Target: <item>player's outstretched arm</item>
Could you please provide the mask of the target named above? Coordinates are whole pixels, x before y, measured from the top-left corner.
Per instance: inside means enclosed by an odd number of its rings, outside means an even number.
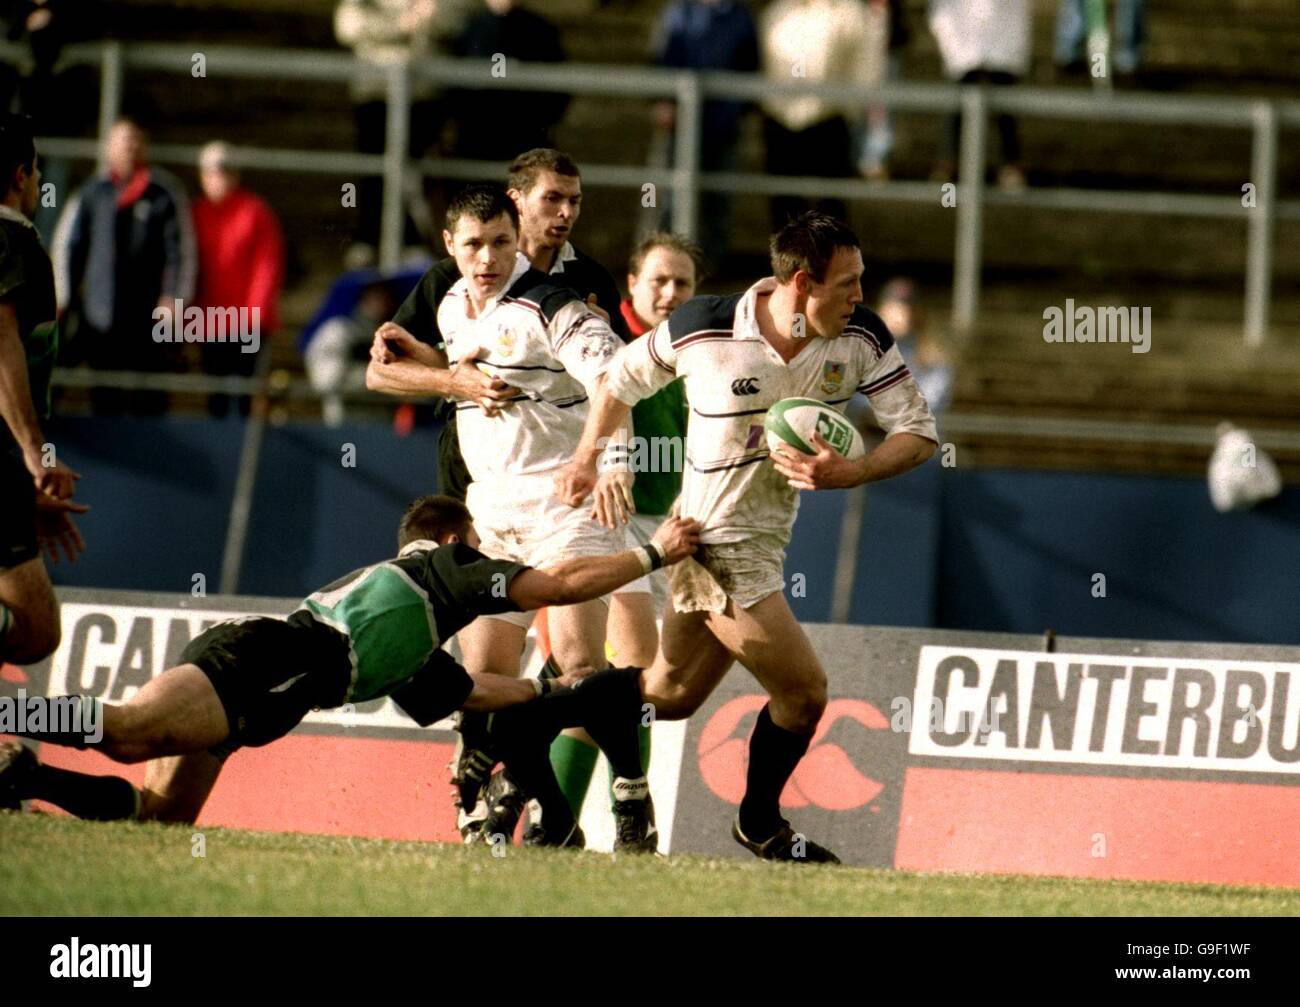
[[[615,432],[626,425],[631,412],[631,406],[617,399],[610,390],[608,382],[602,381],[590,409],[581,439],[572,459],[555,478],[556,497],[568,506],[578,507],[591,493],[597,482],[597,466],[601,456]]]
[[[473,689],[461,709],[473,712],[489,712],[532,700],[539,694],[533,680],[508,678],[503,675],[470,672],[469,677],[473,683]]]
[[[649,572],[650,562],[646,549],[655,549],[662,558],[662,565],[671,565],[693,554],[698,543],[701,526],[693,519],[668,518],[657,530],[652,540],[653,545],[606,556],[573,558],[541,569],[527,569],[512,578],[509,588],[509,599],[524,611],[550,605],[561,606],[579,603],[601,597]]]

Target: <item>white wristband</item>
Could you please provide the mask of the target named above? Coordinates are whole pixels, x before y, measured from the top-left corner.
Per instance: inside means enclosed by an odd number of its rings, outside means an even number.
[[[644,547],[634,550],[637,557],[641,565],[643,574],[648,574],[652,572],[655,567],[651,558]]]

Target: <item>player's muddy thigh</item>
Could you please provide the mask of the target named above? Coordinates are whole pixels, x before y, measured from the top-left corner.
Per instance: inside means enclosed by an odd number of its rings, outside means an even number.
[[[459,631],[457,638],[462,654],[464,667],[471,673],[496,674],[516,678],[521,674],[520,663],[525,644],[527,629],[502,620],[485,617],[481,617]]]
[[[641,678],[644,701],[654,708],[656,719],[672,720],[688,718],[709,697],[735,660],[709,627],[707,612],[677,613],[669,603],[665,613],[660,650],[653,664],[643,672]]]
[[[160,757],[206,750],[226,740],[231,730],[224,708],[208,676],[197,665],[185,664],[168,670],[145,685],[124,705],[104,705],[104,738],[100,748],[112,758],[126,762],[137,762]]]
[[[810,734],[816,728],[827,703],[827,679],[819,658],[781,593],[774,593],[747,609],[741,609],[729,600],[725,613],[709,615],[709,627],[723,646],[758,679],[771,697],[770,712],[772,719],[778,726],[799,734]]]
[[[201,811],[223,767],[224,760],[208,752],[203,751],[151,760],[147,765],[144,785],[141,791],[140,820],[174,823],[193,823]]]
[[[43,560],[40,556],[0,573],[0,603],[12,611],[14,621],[4,641],[4,648],[0,652],[0,664],[5,660],[20,664],[36,663],[57,649],[61,634],[59,606]]]
[[[547,609],[552,657],[564,674],[587,674],[606,668],[605,643],[608,607],[605,601],[595,600],[579,604]]]

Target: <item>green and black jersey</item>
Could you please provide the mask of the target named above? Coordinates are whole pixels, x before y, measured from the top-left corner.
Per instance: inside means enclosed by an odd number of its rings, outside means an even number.
[[[520,563],[490,559],[462,542],[441,546],[426,540],[410,543],[396,558],[354,571],[306,598],[297,611],[347,636],[352,664],[352,684],[346,698],[358,703],[387,695],[416,676],[442,644],[479,616],[519,610],[508,597],[508,584],[526,567]]]
[[[19,334],[26,356],[30,389],[36,413],[41,420],[48,419],[50,412],[50,388],[54,364],[58,349],[58,328],[54,280],[51,262],[33,225],[22,215],[7,207],[0,207],[0,300],[10,302],[16,314]],[[0,443],[12,446],[12,434],[0,424]]]

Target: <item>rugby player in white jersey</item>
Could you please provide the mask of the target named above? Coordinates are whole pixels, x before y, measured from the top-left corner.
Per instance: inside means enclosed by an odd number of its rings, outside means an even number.
[[[466,498],[488,556],[532,565],[620,551],[625,547],[625,530],[608,528],[554,498],[554,475],[569,461],[581,435],[589,400],[621,344],[606,320],[591,310],[579,294],[534,268],[518,250],[519,218],[516,205],[500,185],[475,185],[455,197],[448,208],[443,239],[462,274],[437,307],[437,323],[447,348],[446,357],[392,322],[378,329],[366,380],[369,388],[399,394],[431,394],[466,398],[458,404],[458,438],[472,478]],[[607,599],[549,610],[552,657],[565,674],[581,675],[607,666],[604,652]],[[466,668],[472,673],[495,673],[517,678],[531,613],[505,613],[479,619],[458,634]],[[524,802],[516,793],[511,800],[494,806],[483,830],[511,834]],[[464,395],[462,370],[475,366],[499,379]],[[462,827],[472,833],[472,824],[462,818]]]
[[[927,461],[937,446],[936,422],[882,320],[861,305],[863,264],[857,238],[845,224],[824,214],[806,213],[771,238],[773,274],[738,295],[693,298],[648,334],[623,348],[594,399],[574,460],[557,477],[557,495],[576,508],[594,492],[594,513],[611,527],[623,516],[611,478],[597,476],[597,464],[607,439],[624,423],[632,405],[682,377],[691,413],[679,513],[699,520],[704,528],[696,557],[675,567],[670,577],[674,611],[667,611],[656,661],[647,669],[620,669],[589,678],[561,704],[541,704],[531,717],[552,716],[554,727],[581,722],[607,753],[616,773],[635,767],[635,726],[643,702],[652,704],[657,719],[685,719],[703,703],[735,660],[746,666],[770,695],[750,737],[746,791],[733,826],[734,839],[763,859],[838,862],[832,853],[796,834],[780,814],[779,796],[804,753],[827,703],[827,679],[821,663],[782,593],[784,556],[798,508],[799,491],[846,488],[897,476]],[[762,424],[767,407],[786,397],[811,397],[841,409],[858,393],[865,394],[887,438],[861,460],[849,461],[816,436],[814,456],[783,448],[769,455]],[[653,832],[652,811],[639,821],[619,821],[625,847],[636,848],[634,831]],[[529,718],[507,718],[515,731]]]

